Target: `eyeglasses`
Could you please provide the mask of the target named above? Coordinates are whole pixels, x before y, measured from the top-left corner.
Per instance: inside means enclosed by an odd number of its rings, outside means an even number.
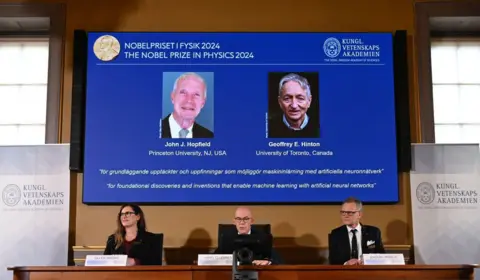
[[[239,217],[235,217],[235,222],[239,223],[243,222],[246,223],[250,221],[252,219],[249,217],[242,217],[244,218]]]
[[[129,217],[136,214],[135,212],[122,212],[124,213],[119,213],[119,217],[126,216],[124,217]]]
[[[360,211],[340,211],[341,216],[342,215],[346,215],[351,216]]]

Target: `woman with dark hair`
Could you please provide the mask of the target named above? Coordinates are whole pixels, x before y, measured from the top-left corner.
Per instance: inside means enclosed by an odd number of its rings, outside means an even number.
[[[163,234],[154,234],[146,230],[146,225],[145,216],[142,210],[139,206],[131,204],[126,204],[121,207],[117,217],[117,228],[114,234],[113,234],[108,237],[104,255],[128,255],[127,265],[162,265],[163,240]]]

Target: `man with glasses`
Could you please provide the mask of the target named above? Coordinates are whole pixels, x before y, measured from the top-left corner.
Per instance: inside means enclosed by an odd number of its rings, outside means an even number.
[[[249,208],[245,207],[238,207],[235,212],[234,223],[237,229],[239,235],[240,234],[251,234],[251,228],[254,221],[251,210]]]
[[[329,235],[329,262],[333,265],[358,265],[362,264],[362,254],[375,253],[385,253],[385,251],[381,236],[381,232],[379,228],[373,226],[361,224],[360,220],[362,216],[362,202],[359,200],[352,197],[344,200],[340,213],[343,225],[331,231]]]
[[[262,232],[257,231],[254,227],[252,228],[253,222],[254,224],[254,219],[252,213],[250,209],[246,207],[238,207],[235,212],[235,216],[233,220],[234,224],[239,235],[250,234],[262,234]],[[281,264],[281,259],[278,253],[272,248],[271,258],[268,260],[254,260],[253,263],[255,265],[262,265]],[[227,254],[232,252],[221,252],[220,248],[215,249],[215,254]]]

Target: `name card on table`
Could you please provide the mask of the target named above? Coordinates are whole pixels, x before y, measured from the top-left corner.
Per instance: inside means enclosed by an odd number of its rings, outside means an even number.
[[[405,261],[404,256],[403,254],[363,254],[363,261],[364,265],[405,265]]]
[[[207,266],[211,266],[220,265],[218,266],[232,265],[233,261],[233,255],[231,254],[199,254],[198,257],[197,261],[197,265],[202,266],[202,265]]]
[[[127,255],[87,255],[86,257],[85,266],[126,266],[127,264]]]

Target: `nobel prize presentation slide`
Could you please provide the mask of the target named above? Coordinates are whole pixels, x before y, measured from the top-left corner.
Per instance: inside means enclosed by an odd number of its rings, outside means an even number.
[[[183,204],[206,203],[308,203],[339,202],[349,196],[355,196],[366,202],[398,202],[398,190],[393,65],[393,36],[389,33],[93,33],[88,33],[88,50],[83,203],[154,203]]]

